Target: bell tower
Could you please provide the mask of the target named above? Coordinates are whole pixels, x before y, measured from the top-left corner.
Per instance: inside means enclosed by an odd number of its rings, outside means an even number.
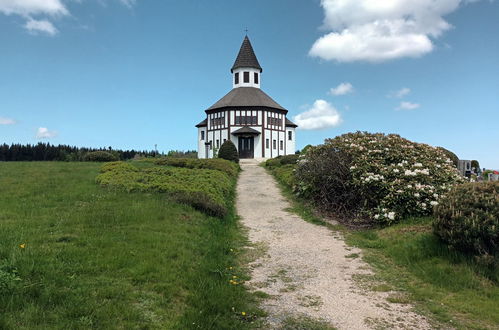
[[[232,76],[233,80],[233,88],[246,87],[260,88],[262,68],[261,67],[254,52],[253,48],[248,37],[249,36],[245,36],[239,52],[234,64],[231,69]]]

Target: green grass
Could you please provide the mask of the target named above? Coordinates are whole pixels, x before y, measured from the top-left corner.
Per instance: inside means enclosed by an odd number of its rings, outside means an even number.
[[[375,291],[390,291],[394,289],[403,293],[389,296],[388,300],[397,303],[413,303],[419,311],[435,320],[437,326],[478,329],[499,328],[499,270],[489,268],[478,263],[471,257],[449,249],[433,234],[431,227],[432,218],[408,219],[404,223],[385,228],[366,230],[350,230],[340,225],[331,225],[319,217],[309,202],[296,197],[281,175],[276,175],[275,169],[269,169],[270,173],[275,175],[285,196],[289,199],[292,205],[291,211],[299,215],[306,221],[320,225],[324,225],[335,231],[341,231],[346,238],[347,245],[360,247],[363,251],[364,258],[375,270],[377,275],[369,277],[367,287]],[[354,258],[353,253],[347,257]]]
[[[101,164],[40,162],[36,163],[0,163],[0,283],[10,281],[8,286],[0,286],[0,329],[106,329],[110,328],[131,329],[186,329],[191,328],[214,329],[242,329],[251,327],[261,313],[256,307],[255,298],[241,286],[228,283],[232,276],[247,280],[246,270],[240,266],[240,254],[246,242],[233,211],[223,219],[210,217],[188,206],[172,203],[161,193],[126,193],[101,188],[94,182]],[[15,281],[1,274],[15,274],[21,281]]]
[[[431,229],[431,217],[421,219],[412,219],[405,222],[388,228],[349,232],[346,236],[348,244],[362,248],[367,262],[374,266],[378,280],[384,281],[409,294],[403,302],[413,302],[423,312],[441,322],[460,328],[497,328],[499,324],[499,270],[486,267],[476,262],[473,258],[447,248],[433,233]]]

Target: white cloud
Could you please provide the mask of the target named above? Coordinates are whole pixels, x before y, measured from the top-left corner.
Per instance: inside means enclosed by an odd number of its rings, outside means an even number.
[[[338,96],[348,94],[353,92],[354,90],[353,85],[350,83],[341,83],[341,84],[334,88],[331,88],[329,92],[332,95]]]
[[[419,57],[432,51],[434,47],[431,38],[437,38],[452,27],[443,17],[457,9],[461,4],[471,2],[464,0],[388,0],[384,1],[362,0],[320,0],[325,13],[323,27],[331,32],[318,39],[310,49],[309,54],[327,60],[335,60],[341,62],[363,61],[378,62],[405,57]]]
[[[16,121],[10,118],[2,117],[0,117],[0,125],[12,125],[16,123]]]
[[[59,15],[68,15],[69,13],[63,3],[59,0],[0,0],[0,11],[7,15],[15,14],[20,15],[26,17],[33,15],[40,15],[42,14],[54,16]]]
[[[44,33],[49,35],[52,36],[57,35],[58,31],[50,21],[46,20],[35,20],[30,18],[26,23],[25,27],[30,33],[35,34],[40,33]]]
[[[64,3],[64,0],[0,0],[0,14],[2,13],[6,15],[17,15],[22,17],[27,20],[24,26],[30,33],[38,34],[41,32],[53,36],[59,32],[53,23],[53,19],[71,15]],[[117,0],[127,7],[131,7],[136,4],[137,0]],[[74,2],[81,2],[81,0],[70,0]]]
[[[335,109],[333,105],[328,102],[320,99],[315,101],[312,107],[306,111],[298,115],[293,118],[295,122],[299,127],[300,129],[307,130],[319,130],[337,126],[342,123],[342,119],[340,113]]]
[[[52,138],[58,135],[56,131],[51,131],[44,127],[39,127],[41,128],[38,128],[36,136],[39,139],[45,139]]]
[[[388,97],[393,98],[402,98],[405,96],[406,96],[411,93],[411,89],[409,88],[405,88],[405,87],[397,91],[393,91],[388,94]]]
[[[420,108],[421,105],[417,103],[405,102],[401,102],[399,106],[395,109],[398,110],[414,110]]]

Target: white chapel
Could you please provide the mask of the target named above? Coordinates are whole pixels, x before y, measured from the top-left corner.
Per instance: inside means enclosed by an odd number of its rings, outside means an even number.
[[[234,64],[231,69],[232,77],[232,90],[213,105],[205,110],[206,118],[196,126],[198,130],[198,158],[212,158],[223,142],[229,139],[233,142],[238,150],[240,158],[272,158],[282,155],[295,154],[295,130],[297,125],[286,118],[288,111],[260,89],[262,69],[258,61],[248,37],[246,35]]]

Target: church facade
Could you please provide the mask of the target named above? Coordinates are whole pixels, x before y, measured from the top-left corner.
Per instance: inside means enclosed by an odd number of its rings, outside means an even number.
[[[258,61],[248,37],[246,35],[237,57],[231,69],[232,77],[232,90],[213,105],[205,110],[206,118],[196,126],[198,130],[198,158],[213,158],[222,144],[229,138],[237,148],[240,158],[272,158],[282,155],[295,154],[296,139],[295,130],[297,125],[286,118],[288,111],[260,89],[262,69]]]

